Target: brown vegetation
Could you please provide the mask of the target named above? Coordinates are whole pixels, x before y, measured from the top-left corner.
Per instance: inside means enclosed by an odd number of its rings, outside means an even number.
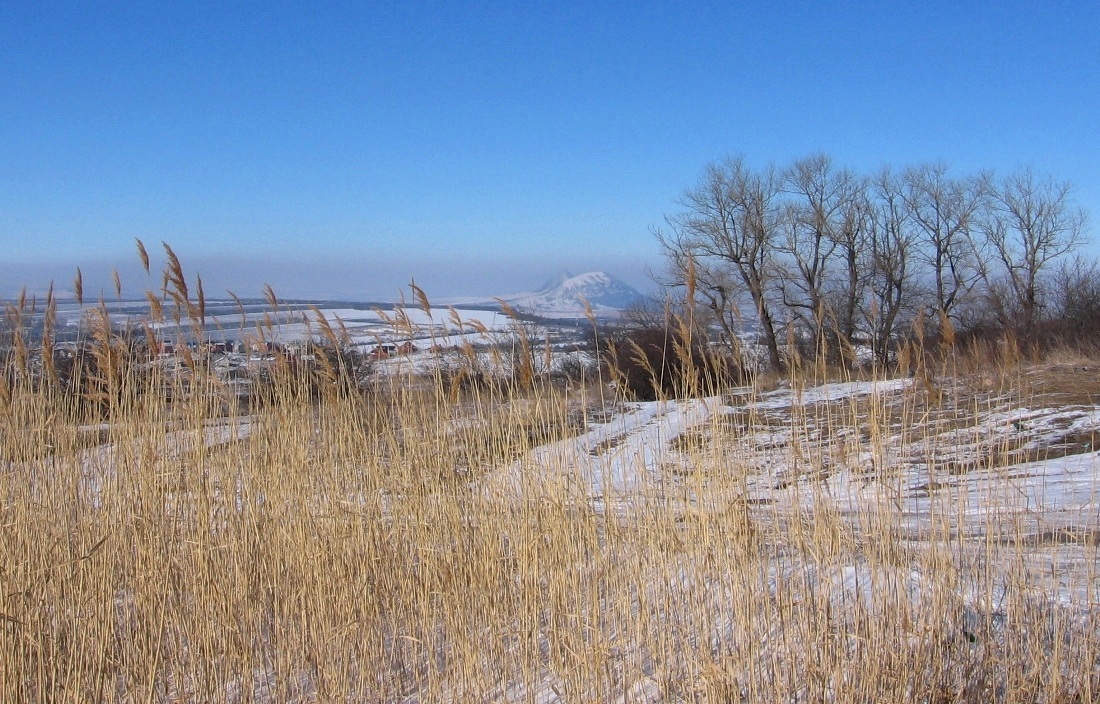
[[[1093,590],[1084,602],[1062,605],[1047,597],[1052,585],[1084,587],[1097,575],[1095,528],[1034,530],[1035,517],[1006,505],[976,518],[965,513],[965,489],[925,487],[942,499],[919,531],[892,486],[901,468],[878,460],[866,476],[865,502],[843,512],[822,493],[811,503],[772,487],[769,499],[751,498],[755,469],[732,449],[741,441],[768,442],[773,429],[789,432],[764,452],[801,459],[801,478],[840,471],[846,447],[883,448],[891,432],[918,433],[940,420],[967,428],[967,412],[1012,392],[1033,399],[1024,365],[974,365],[972,391],[947,414],[955,372],[944,366],[921,371],[940,397],[919,388],[899,395],[758,411],[698,428],[675,444],[682,463],[667,479],[615,504],[579,479],[582,468],[537,462],[531,451],[605,421],[613,396],[602,386],[547,384],[525,365],[514,384],[463,385],[451,379],[392,378],[366,392],[335,354],[304,375],[288,364],[275,367],[263,402],[249,409],[219,401],[226,389],[198,360],[184,360],[185,375],[116,354],[124,345],[107,330],[92,342],[88,384],[61,386],[38,349],[14,329],[0,379],[0,702],[590,701],[1081,702],[1100,698],[1100,633]],[[671,334],[681,380],[714,390],[729,380],[711,373],[685,338]],[[165,279],[184,318],[200,315],[176,262]],[[1058,548],[1068,570],[1037,568],[1036,549]],[[645,357],[647,341],[634,342],[651,375],[665,378],[665,368]],[[759,387],[738,390],[745,407],[767,398]],[[814,385],[811,375],[790,380],[800,390]],[[506,469],[519,483],[497,481]]]

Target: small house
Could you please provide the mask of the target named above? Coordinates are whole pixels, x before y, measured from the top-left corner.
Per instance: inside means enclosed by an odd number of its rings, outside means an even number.
[[[375,360],[387,359],[397,354],[398,354],[398,346],[392,343],[380,343],[373,348],[368,355]]]

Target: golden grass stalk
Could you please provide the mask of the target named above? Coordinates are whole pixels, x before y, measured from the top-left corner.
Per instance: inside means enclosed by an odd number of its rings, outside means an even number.
[[[664,465],[648,466],[621,422],[604,427],[618,406],[600,403],[604,389],[541,384],[441,389],[440,377],[377,377],[371,389],[312,394],[289,366],[274,374],[263,401],[247,411],[213,401],[225,389],[202,363],[177,367],[139,355],[100,308],[91,311],[88,396],[110,412],[73,417],[74,391],[34,383],[14,333],[0,382],[0,701],[371,702],[437,701],[1078,702],[1100,697],[1100,643],[1094,595],[1070,608],[1050,601],[1046,590],[1095,583],[1097,547],[1086,532],[1076,539],[1051,531],[1056,547],[1035,545],[1035,510],[996,482],[975,483],[930,459],[928,497],[917,500],[903,483],[907,467],[897,449],[935,439],[930,420],[966,433],[1010,393],[1018,404],[1039,407],[1018,374],[1002,373],[996,393],[979,392],[974,379],[942,380],[943,403],[933,405],[918,384],[895,392],[777,409],[752,389],[725,390],[732,410],[681,428]],[[591,475],[617,458],[639,480],[629,493]],[[322,337],[335,347],[348,340],[315,310]],[[860,501],[845,504],[835,493],[842,472]],[[996,458],[1012,448],[992,451],[978,472],[997,477]],[[657,406],[652,421],[693,399]]]

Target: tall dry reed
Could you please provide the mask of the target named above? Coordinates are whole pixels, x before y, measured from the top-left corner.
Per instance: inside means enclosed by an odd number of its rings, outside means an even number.
[[[520,341],[516,384],[456,385],[453,378],[394,376],[363,390],[337,359],[322,358],[310,373],[282,363],[250,406],[241,406],[199,356],[185,353],[171,366],[111,328],[104,310],[94,314],[86,353],[63,386],[53,365],[49,330],[36,342],[19,325],[30,311],[26,302],[11,308],[0,400],[0,702],[591,701],[1079,702],[1100,698],[1096,612],[1052,606],[1023,568],[1025,520],[1018,511],[968,519],[966,495],[943,491],[917,530],[910,505],[900,497],[888,444],[896,434],[925,434],[931,409],[958,403],[951,415],[962,426],[988,403],[977,395],[938,398],[917,386],[902,395],[794,407],[780,420],[750,405],[741,417],[715,417],[678,441],[685,463],[673,480],[649,485],[620,503],[594,493],[577,466],[548,466],[531,458],[533,448],[585,432],[614,404],[605,386],[564,387],[536,380],[530,339]],[[745,447],[770,441],[769,424],[790,434],[790,444],[774,451],[793,466],[791,501],[750,501],[758,476]],[[205,302],[193,300],[178,259],[168,249],[169,265],[149,315],[201,331]],[[862,451],[872,456],[860,504],[839,505],[821,478],[859,460]],[[323,318],[317,324],[336,346],[340,334]],[[757,400],[762,390],[742,389],[743,400]],[[495,481],[507,469],[519,483]]]

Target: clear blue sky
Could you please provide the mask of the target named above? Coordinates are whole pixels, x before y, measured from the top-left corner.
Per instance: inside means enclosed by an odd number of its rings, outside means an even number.
[[[137,271],[133,238],[173,244],[190,270],[203,273],[208,290],[256,294],[267,281],[281,294],[389,297],[412,276],[436,295],[503,293],[532,287],[562,269],[605,269],[639,286],[660,260],[650,233],[710,160],[741,153],[754,163],[783,162],[821,150],[856,170],[945,159],[961,172],[1029,166],[1075,183],[1079,202],[1100,219],[1100,3],[667,3],[346,3],[8,3],[0,4],[0,294],[24,284],[41,288],[51,276],[66,284],[81,264],[95,286],[115,266],[134,294],[148,283]]]

